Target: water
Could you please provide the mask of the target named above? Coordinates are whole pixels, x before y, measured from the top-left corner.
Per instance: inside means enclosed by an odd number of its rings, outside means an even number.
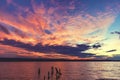
[[[48,70],[50,73],[51,67],[52,66],[62,69],[61,70],[62,74],[60,78],[57,80],[120,80],[120,62],[0,62],[0,80],[44,80],[43,77],[45,76],[47,80]],[[38,71],[39,67],[41,71],[40,76],[38,75]],[[53,79],[54,80],[56,80],[55,76]]]

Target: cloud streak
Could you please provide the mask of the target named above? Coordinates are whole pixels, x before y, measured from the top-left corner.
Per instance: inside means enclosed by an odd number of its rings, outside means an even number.
[[[30,51],[39,52],[48,54],[46,53],[56,53],[66,55],[73,56],[77,56],[81,58],[86,58],[91,57],[94,55],[92,54],[85,53],[82,51],[85,51],[89,49],[91,47],[85,44],[77,45],[77,47],[63,46],[52,46],[46,45],[44,46],[40,44],[37,44],[33,46],[29,44],[25,44],[20,42],[17,42],[13,40],[9,40],[5,39],[2,41],[0,41],[1,44],[6,45],[10,45],[11,46],[20,48]]]

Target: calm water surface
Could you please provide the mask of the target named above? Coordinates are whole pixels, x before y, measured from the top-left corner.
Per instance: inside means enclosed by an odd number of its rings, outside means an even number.
[[[48,71],[50,72],[51,71],[51,67],[53,66],[61,69],[62,75],[59,79],[56,80],[94,80],[100,79],[103,80],[103,79],[106,80],[120,80],[120,62],[0,62],[0,80],[44,80],[44,79],[44,75],[46,79],[45,80],[49,80],[47,79]],[[38,72],[39,67],[41,69],[41,73],[39,77]],[[57,79],[55,77],[52,79],[48,79],[51,80],[55,80]]]

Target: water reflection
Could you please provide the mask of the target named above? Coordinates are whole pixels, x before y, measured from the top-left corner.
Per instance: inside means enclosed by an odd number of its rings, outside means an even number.
[[[102,80],[106,79],[110,80],[119,80],[120,78],[120,62],[0,62],[0,80],[99,80],[103,79]]]

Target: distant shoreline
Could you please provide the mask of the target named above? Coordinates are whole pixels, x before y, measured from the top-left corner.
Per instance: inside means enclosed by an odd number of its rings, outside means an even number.
[[[120,60],[75,60],[61,59],[43,59],[29,58],[0,58],[0,62],[60,62],[58,61],[63,62],[106,62],[111,61],[109,62],[114,62],[118,61],[119,63]]]

